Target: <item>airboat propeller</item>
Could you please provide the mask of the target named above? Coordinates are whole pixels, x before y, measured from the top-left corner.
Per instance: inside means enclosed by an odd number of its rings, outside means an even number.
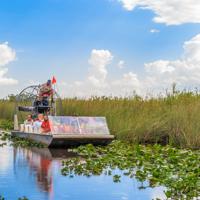
[[[52,87],[51,89],[52,91],[51,92],[52,94],[48,96],[49,95],[43,96],[41,94],[41,90],[42,90],[44,86],[42,85],[32,85],[25,88],[17,95],[16,100],[16,104],[17,111],[22,112],[30,112],[35,115],[36,115],[39,113],[47,113],[53,116],[54,116],[57,114],[56,112],[58,108],[60,111],[61,103],[62,105],[61,99],[57,92]]]

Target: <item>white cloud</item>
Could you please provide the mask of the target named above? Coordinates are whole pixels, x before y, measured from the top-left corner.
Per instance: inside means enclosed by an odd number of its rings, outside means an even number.
[[[10,78],[5,77],[6,73],[7,75],[8,69],[8,68],[3,67],[16,59],[16,54],[14,50],[10,47],[9,46],[7,42],[6,42],[2,44],[0,44],[0,85],[10,85],[17,84],[18,82],[17,80]]]
[[[111,84],[111,89],[110,87],[111,92],[109,92],[115,96],[128,96],[132,94],[133,92],[140,93],[141,93],[141,84],[138,78],[137,74],[136,74],[132,72],[128,72],[128,73],[123,74],[121,79],[111,81],[110,86]]]
[[[150,63],[146,63],[145,65],[146,75],[145,82],[147,82],[150,87],[154,88],[158,87],[158,85],[166,88],[175,81],[180,87],[196,86],[200,84],[200,34],[188,41],[184,43],[183,48],[184,48],[184,52],[180,59],[175,60],[171,61],[167,60],[158,60]]]
[[[99,50],[93,49],[91,53],[91,57],[90,57],[89,61],[88,61],[91,66],[91,67],[89,70],[89,72],[88,81],[95,86],[102,87],[105,83],[106,78],[108,73],[106,68],[108,64],[112,61],[113,57],[110,51],[106,50]]]
[[[8,46],[8,42],[4,42],[6,43],[0,44],[0,66],[3,66],[16,59],[16,54],[14,50],[10,47]]]
[[[138,88],[140,87],[140,83],[138,79],[137,74],[136,74],[132,72],[128,72],[128,73],[123,74],[121,79],[112,81],[112,84],[113,86],[122,87],[126,89],[128,89],[130,86],[133,92],[134,88]]]
[[[90,59],[89,57],[88,64],[89,62],[90,66],[88,69],[88,74],[83,81],[77,80],[70,84],[70,83],[63,82],[62,85],[60,84],[61,89],[62,93],[61,95],[64,96],[71,96],[88,97],[92,95],[103,95],[107,92],[109,85],[108,84],[107,78],[108,72],[107,68],[113,59],[113,57],[112,53],[108,50],[102,50],[104,49],[99,50],[93,49],[91,52]]]
[[[144,72],[140,76],[132,71],[123,74],[117,79],[113,79],[112,75],[108,74],[108,66],[112,60],[113,56],[111,52],[107,50],[92,50],[91,55],[89,61],[90,66],[88,75],[85,79],[85,81],[78,81],[78,80],[71,84],[66,84],[62,86],[66,89],[62,91],[69,91],[69,93],[63,95],[74,96],[88,97],[92,95],[103,95],[110,96],[108,95],[119,96],[127,96],[133,94],[134,90],[137,94],[145,96],[147,92],[157,94],[161,92],[165,91],[165,89],[170,88],[173,83],[177,83],[179,88],[184,88],[200,86],[200,34],[194,37],[190,40],[185,42],[183,46],[184,53],[180,57],[180,59],[175,60],[162,60],[162,59],[147,63],[144,64]]]
[[[164,23],[168,25],[179,25],[185,23],[200,23],[200,1],[196,0],[181,0],[183,1],[177,0],[118,0],[123,6],[126,10],[131,11],[135,9],[137,7],[144,9],[148,9],[153,11],[156,15],[153,19],[154,22],[159,23]]]
[[[89,57],[88,63],[92,66],[89,69],[88,75],[85,79],[84,81],[75,81],[74,83],[70,84],[65,83],[65,84],[60,85],[62,88],[63,94],[61,95],[66,96],[76,96],[87,97],[95,95],[101,96],[104,95],[128,95],[128,93],[132,93],[135,89],[137,91],[140,86],[139,81],[137,78],[137,75],[132,72],[127,73],[123,74],[121,78],[118,80],[113,80],[108,77],[108,69],[107,69],[109,65],[113,59],[113,57],[112,53],[108,50],[97,50],[95,49],[91,51],[90,59]],[[120,61],[119,64],[123,65],[125,61]]]
[[[118,67],[119,69],[123,69],[124,67],[125,61],[124,60],[120,60],[118,63]]]
[[[152,29],[151,28],[150,33],[159,33],[161,31],[157,29]]]
[[[16,84],[19,82],[17,80],[10,78],[6,78],[5,75],[7,74],[8,70],[7,68],[6,68],[1,69],[0,67],[0,85],[11,85]]]

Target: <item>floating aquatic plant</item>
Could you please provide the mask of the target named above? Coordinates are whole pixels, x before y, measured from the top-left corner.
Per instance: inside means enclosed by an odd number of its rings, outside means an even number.
[[[102,175],[100,174],[112,175],[113,169],[118,169],[122,170],[124,175],[131,178],[135,178],[142,183],[146,181],[150,184],[142,188],[150,187],[163,186],[166,188],[165,193],[166,197],[170,199],[192,199],[200,196],[200,151],[194,151],[187,149],[178,149],[170,146],[152,145],[147,146],[141,145],[132,145],[118,141],[116,141],[105,147],[95,147],[90,144],[85,146],[81,146],[75,149],[72,149],[73,152],[77,152],[80,156],[69,160],[63,161],[62,175],[73,177],[75,175],[84,175],[89,177],[93,175]],[[120,175],[115,174],[113,177],[113,182],[120,182]]]
[[[17,199],[19,200],[30,200],[26,197],[24,196],[19,198]]]
[[[43,144],[38,142],[36,142],[32,140],[27,139],[18,137],[14,136],[16,137],[11,137],[12,145],[16,147],[16,146],[25,147],[35,147],[42,148],[47,147]]]
[[[4,142],[5,143],[1,143],[0,146],[1,147],[2,147],[8,144]]]
[[[19,197],[18,200],[29,200],[27,197],[23,196],[24,197]],[[0,200],[5,200],[5,198],[4,197],[0,195]]]
[[[30,140],[26,138],[21,138],[16,136],[12,136],[9,134],[5,132],[5,134],[4,132],[0,139],[4,141],[11,141],[11,145],[15,146],[15,147],[19,146],[20,147],[35,147],[42,148],[47,147],[44,144]]]
[[[3,141],[10,140],[11,139],[11,135],[7,132],[2,132],[0,136],[0,139]]]
[[[12,130],[14,126],[13,125],[13,121],[11,120],[4,119],[0,119],[0,129],[7,130]]]

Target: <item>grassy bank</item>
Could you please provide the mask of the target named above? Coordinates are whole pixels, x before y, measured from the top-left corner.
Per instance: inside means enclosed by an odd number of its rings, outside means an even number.
[[[16,106],[15,102],[6,100],[0,100],[0,129],[5,129],[3,130],[11,129],[13,126],[13,117],[15,110],[15,104]]]
[[[0,100],[0,120],[9,120],[13,119],[13,115],[15,111],[15,104],[16,106],[15,102],[7,100]]]
[[[104,97],[98,98],[92,98],[87,100],[72,98],[74,99],[63,99],[62,104],[63,104],[62,109],[59,115],[84,116],[105,116],[107,119],[110,131],[113,134],[119,139],[120,139],[134,143],[154,143],[158,142],[165,143],[169,143],[173,145],[183,147],[200,148],[200,96],[198,93],[184,92],[175,93],[164,98],[153,98],[146,100],[136,96],[131,98],[108,98]],[[0,121],[3,119],[12,119],[14,111],[14,103],[12,102],[2,100],[0,103]]]
[[[68,99],[63,99],[63,106],[62,115],[75,115],[98,116],[106,116],[110,130],[117,138],[134,143],[153,143],[157,142],[166,143],[166,142],[176,146],[198,148],[200,147],[200,95],[198,94],[181,92],[173,95],[169,95],[165,98],[160,98],[145,100],[138,97],[128,98],[92,98],[88,100]]]

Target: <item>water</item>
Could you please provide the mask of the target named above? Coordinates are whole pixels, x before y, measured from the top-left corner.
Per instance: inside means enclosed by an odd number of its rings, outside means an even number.
[[[20,197],[25,196],[30,200],[68,200],[66,199],[75,200],[116,200],[127,200],[132,199],[137,200],[159,198],[163,199],[165,198],[162,187],[154,188],[155,189],[149,188],[142,190],[137,189],[141,186],[141,183],[127,177],[122,177],[121,183],[114,183],[112,177],[103,175],[99,176],[94,176],[89,178],[81,176],[76,176],[73,178],[63,176],[60,172],[62,165],[61,163],[62,159],[70,159],[73,155],[64,150],[55,150],[32,148],[34,149],[19,148],[15,148],[9,145],[0,147],[0,195],[4,196],[6,200],[16,200]]]

